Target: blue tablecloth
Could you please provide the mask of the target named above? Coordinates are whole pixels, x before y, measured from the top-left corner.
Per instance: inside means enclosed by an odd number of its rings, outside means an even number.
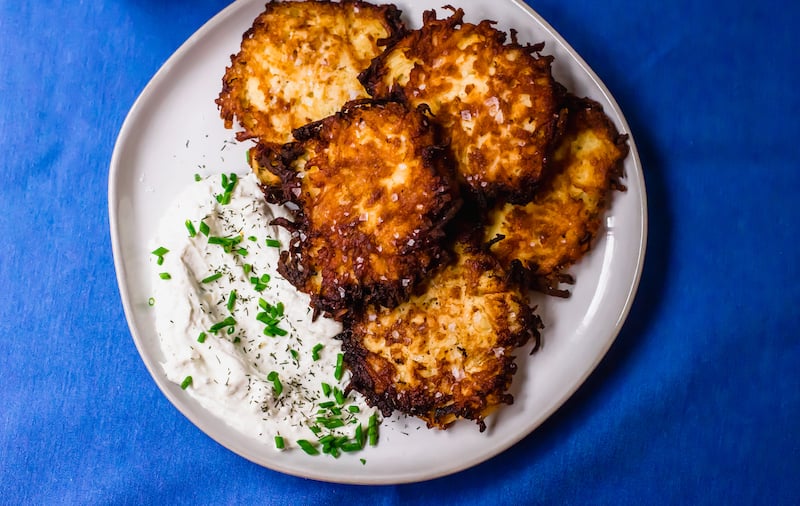
[[[184,40],[227,4],[226,0],[164,1],[113,0],[90,2],[0,2],[0,202],[0,259],[0,504],[80,503],[453,504],[652,504],[797,504],[800,500],[800,291],[798,234],[800,177],[800,84],[798,66],[800,3],[771,0],[642,2],[631,0],[528,1],[570,42],[607,84],[627,116],[640,151],[648,190],[650,226],[648,255],[639,293],[623,331],[601,365],[566,405],[520,444],[481,465],[448,477],[412,485],[363,487],[328,484],[282,475],[248,462],[211,440],[179,413],[158,390],[137,353],[122,311],[111,254],[107,205],[108,168],[114,142],[130,106],[157,69]]]

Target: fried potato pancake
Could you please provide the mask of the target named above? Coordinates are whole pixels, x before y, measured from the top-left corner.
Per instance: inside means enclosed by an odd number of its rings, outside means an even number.
[[[295,131],[296,142],[285,145],[278,151],[265,145],[256,164],[265,167],[282,180],[282,200],[292,202],[297,208],[294,222],[276,221],[294,232],[289,248],[281,257],[279,272],[298,289],[311,295],[311,302],[316,311],[341,319],[352,308],[369,303],[392,306],[407,298],[414,286],[443,259],[443,227],[457,210],[460,202],[452,176],[452,166],[445,150],[440,145],[433,127],[422,112],[407,109],[402,103],[365,101],[347,103],[341,112]],[[277,196],[273,189],[265,194],[274,201]]]
[[[399,98],[414,107],[424,104],[449,134],[462,182],[482,201],[498,196],[522,203],[529,201],[541,175],[548,149],[555,134],[559,111],[554,80],[551,75],[551,57],[537,55],[544,45],[520,45],[512,31],[512,41],[506,44],[506,34],[493,28],[493,21],[484,20],[477,25],[463,22],[464,10],[454,9],[453,16],[439,21],[434,10],[425,12],[421,29],[412,31],[385,50],[359,78],[371,96]]]
[[[485,231],[485,240],[490,243],[490,250],[506,268],[524,276],[533,287],[557,295],[568,295],[557,287],[564,271],[580,259],[589,249],[600,227],[603,214],[607,206],[611,189],[625,190],[619,180],[622,175],[622,161],[628,153],[627,137],[620,135],[599,104],[593,101],[569,96],[567,100],[568,115],[564,134],[552,157],[552,174],[539,190],[533,201],[526,205],[500,204],[490,211]]]
[[[216,101],[226,128],[232,128],[235,119],[243,130],[236,133],[239,140],[256,138],[264,142],[284,143],[291,140],[291,131],[307,123],[321,119],[335,113],[347,100],[368,97],[357,76],[381,50],[377,43],[383,39],[391,39],[404,32],[399,10],[393,5],[374,5],[361,1],[345,0],[339,3],[322,0],[267,2],[265,11],[256,18],[251,28],[244,33],[239,53],[231,56],[231,64],[224,75],[222,91]]]
[[[500,405],[513,403],[513,396],[508,392],[516,366],[513,352],[533,339],[538,343],[541,322],[529,305],[526,293],[510,281],[496,259],[478,248],[461,243],[457,245],[455,262],[440,270],[424,284],[423,291],[393,309],[371,306],[346,323],[342,337],[345,362],[353,373],[349,388],[362,392],[369,404],[379,408],[386,417],[396,410],[422,419],[432,428],[445,429],[459,419],[474,419],[484,431],[484,418]]]

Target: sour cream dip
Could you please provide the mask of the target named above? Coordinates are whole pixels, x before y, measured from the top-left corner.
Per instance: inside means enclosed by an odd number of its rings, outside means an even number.
[[[152,244],[152,304],[162,352],[164,374],[209,411],[236,429],[278,450],[299,447],[309,453],[333,453],[353,451],[364,446],[370,432],[376,429],[377,413],[356,393],[342,394],[350,377],[342,365],[341,342],[333,338],[343,330],[338,322],[322,317],[313,322],[309,299],[276,272],[281,249],[289,244],[290,232],[268,224],[276,217],[289,215],[284,208],[266,203],[254,174],[199,177],[178,196],[161,221]]]

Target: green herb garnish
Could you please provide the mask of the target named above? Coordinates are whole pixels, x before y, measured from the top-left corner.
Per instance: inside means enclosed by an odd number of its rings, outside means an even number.
[[[222,321],[215,324],[210,327],[209,332],[216,333],[220,330],[226,327],[230,327],[236,325],[236,320],[232,317],[229,316]]]
[[[267,375],[267,380],[273,382],[273,391],[276,397],[281,394],[283,389],[282,384],[276,371],[272,371]]]
[[[189,234],[189,237],[193,237],[192,238],[196,236],[197,232],[191,220],[188,219],[185,221],[185,225]]]
[[[185,390],[185,389],[192,384],[192,376],[186,376],[180,385],[181,389]]]
[[[217,272],[201,280],[201,283],[205,284],[210,283],[222,277],[223,273],[221,272]]]

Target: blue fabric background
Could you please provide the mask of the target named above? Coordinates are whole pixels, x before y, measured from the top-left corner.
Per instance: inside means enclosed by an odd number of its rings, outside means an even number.
[[[540,428],[515,447],[484,464],[449,477],[414,485],[367,487],[333,485],[284,476],[243,460],[200,432],[163,398],[137,354],[123,315],[112,262],[107,207],[108,166],[116,136],[130,106],[157,69],[186,38],[228,3],[223,0],[166,1],[0,2],[0,203],[0,344],[0,504],[155,504],[159,503],[360,504],[788,504],[800,502],[800,286],[798,241],[800,165],[799,3],[773,0],[746,1],[530,0],[530,4],[570,42],[608,85],[627,117],[640,150],[649,195],[650,241],[640,292],[625,327],[604,361],[572,399]]]

